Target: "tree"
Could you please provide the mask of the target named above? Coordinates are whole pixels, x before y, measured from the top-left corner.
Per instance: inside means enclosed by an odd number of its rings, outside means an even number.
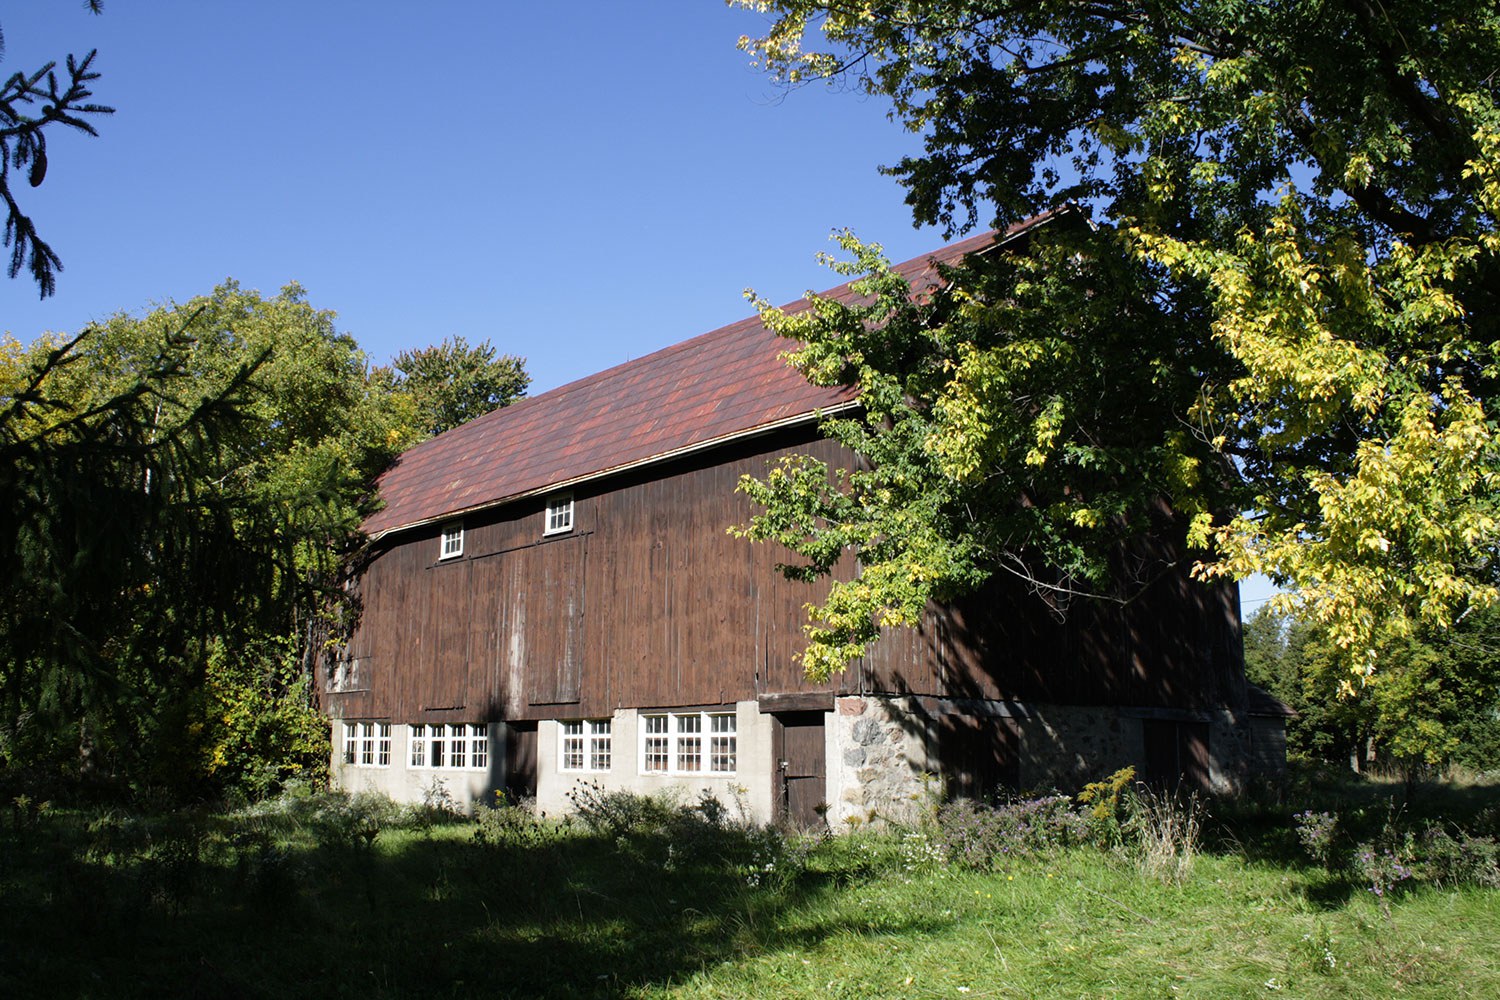
[[[218,788],[254,772],[280,768],[279,777],[328,759],[306,742],[314,718],[307,683],[322,628],[340,598],[337,571],[371,502],[369,483],[394,453],[399,428],[384,395],[368,386],[364,358],[351,338],[335,330],[332,314],[312,309],[294,285],[269,299],[229,283],[182,306],[162,307],[143,317],[118,316],[62,344],[44,338],[26,351],[11,343],[0,366],[0,588],[0,701],[9,738],[0,741],[0,754],[13,762],[84,744],[102,767],[138,780]],[[279,743],[304,750],[269,762],[232,750],[245,734],[280,718]]]
[[[426,348],[406,350],[397,355],[390,367],[377,370],[376,378],[391,389],[399,406],[406,411],[411,434],[408,444],[435,435],[522,398],[531,380],[524,368],[524,359],[511,355],[496,356],[495,348],[487,341],[471,347],[463,336],[458,336]]]
[[[89,102],[93,95],[89,87],[100,75],[91,68],[97,52],[91,51],[80,60],[70,54],[65,61],[66,77],[60,85],[55,60],[30,73],[14,73],[0,88],[0,195],[8,212],[3,245],[12,251],[7,274],[14,279],[25,265],[44,299],[55,292],[56,272],[63,270],[60,258],[39,235],[31,218],[24,214],[11,189],[11,169],[25,169],[28,184],[34,188],[44,181],[48,168],[46,141],[48,130],[59,124],[92,136],[98,133],[85,116],[113,114],[113,108]],[[86,6],[95,14],[102,12],[102,0],[89,0]],[[3,58],[4,35],[0,35],[0,58]]]
[[[1039,552],[1068,585],[1096,580],[1100,547],[1145,524],[1150,494],[1192,517],[1191,540],[1207,549],[1195,572],[1208,579],[1264,572],[1294,589],[1282,600],[1324,627],[1359,684],[1392,638],[1436,627],[1496,599],[1496,403],[1500,279],[1500,12],[1450,0],[1409,3],[1108,0],[881,0],[827,5],[799,0],[744,0],[773,17],[767,34],[740,44],[785,85],[837,79],[890,102],[892,118],[923,137],[924,151],[886,169],[903,182],[916,221],[967,229],[987,205],[1001,228],[1069,199],[1094,209],[1104,220],[1096,235],[1042,240],[1043,266],[1081,260],[1094,294],[1168,319],[1180,353],[1148,337],[1143,354],[1109,374],[1164,404],[1135,444],[1104,450],[1125,476],[1142,475],[1151,489],[1099,489],[1094,433],[1109,412],[1058,386],[1099,384],[1101,353],[1086,348],[1052,356],[1035,329],[1070,326],[1078,297],[1024,264],[969,268],[929,305],[933,350],[881,354],[878,330],[854,330],[852,310],[821,302],[799,318],[766,313],[773,325],[807,344],[796,359],[812,379],[854,376],[862,390],[912,377],[912,362],[931,368],[911,405],[921,421],[866,420],[868,438],[901,437],[904,461],[927,476],[922,497],[847,482],[810,504],[814,475],[789,466],[752,491],[768,508],[751,533],[799,543],[803,555],[834,544],[852,546],[865,566],[860,582],[835,588],[814,629],[808,664],[817,672],[848,661],[881,623],[907,621],[918,601],[976,582],[1013,558]],[[981,524],[995,509],[963,510],[966,493],[983,480],[1024,483],[1039,473],[1078,502],[1077,523],[1104,517],[1111,531],[1059,545],[1061,517],[1036,518],[1030,530],[996,537]],[[849,244],[886,310],[901,311],[880,257]],[[945,558],[918,558],[888,533],[905,525],[941,543],[921,546]],[[1094,550],[1094,570],[1065,558],[1082,545]],[[1036,357],[1056,368],[1048,384],[1035,381]]]
[[[1410,775],[1456,763],[1481,771],[1493,769],[1500,744],[1500,616],[1494,608],[1474,611],[1445,629],[1419,629],[1410,634],[1392,637],[1377,651],[1382,667],[1352,698],[1333,697],[1345,676],[1345,657],[1324,626],[1262,609],[1246,625],[1246,669],[1251,678],[1297,709],[1298,716],[1289,723],[1288,742],[1291,753],[1363,770],[1377,762],[1398,766]]]

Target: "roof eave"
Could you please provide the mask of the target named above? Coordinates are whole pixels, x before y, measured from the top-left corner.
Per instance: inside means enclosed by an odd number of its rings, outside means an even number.
[[[861,404],[856,399],[805,412],[640,459],[547,484],[543,486],[484,501],[477,504],[379,530],[369,536],[368,541],[375,542],[394,534],[450,521],[533,497],[550,494],[586,483],[676,459],[743,440],[811,422],[857,408]]]

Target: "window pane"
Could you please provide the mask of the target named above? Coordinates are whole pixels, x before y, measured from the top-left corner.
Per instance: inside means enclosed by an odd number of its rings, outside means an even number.
[[[424,767],[426,759],[426,725],[411,725],[409,729],[410,759],[409,767]]]
[[[611,720],[594,720],[589,723],[590,735],[590,765],[591,770],[606,771],[611,768],[612,751]]]
[[[478,768],[488,768],[488,753],[487,726],[483,724],[474,724],[470,726],[471,738],[471,767]]]

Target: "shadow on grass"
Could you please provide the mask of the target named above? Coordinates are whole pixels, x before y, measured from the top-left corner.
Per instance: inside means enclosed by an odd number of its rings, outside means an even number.
[[[607,838],[574,832],[523,846],[475,843],[468,825],[381,834],[373,846],[285,844],[224,831],[148,834],[135,848],[104,857],[81,820],[58,817],[29,832],[5,831],[0,913],[0,995],[123,997],[431,997],[464,994],[523,997],[608,997],[640,987],[670,984],[718,963],[789,945],[808,948],[829,935],[868,929],[838,920],[787,921],[788,911],[820,912],[819,899],[850,879],[847,873],[796,869],[789,874],[746,865],[742,844],[705,839],[684,853],[680,845],[649,838]],[[909,927],[883,928],[920,933],[942,926],[913,913]]]

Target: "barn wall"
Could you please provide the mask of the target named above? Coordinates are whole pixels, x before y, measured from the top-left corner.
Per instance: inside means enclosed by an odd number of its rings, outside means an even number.
[[[544,496],[466,517],[463,557],[439,560],[440,524],[407,532],[378,544],[359,580],[360,618],[343,658],[328,678],[325,701],[334,717],[407,723],[602,718],[624,709],[745,704],[764,696],[812,692],[914,696],[999,705],[1172,707],[1202,711],[1245,704],[1235,588],[1207,588],[1162,567],[1182,553],[1161,540],[1120,558],[1121,579],[1154,580],[1127,603],[1075,602],[1059,615],[1017,582],[1003,579],[953,606],[931,608],[919,628],[891,633],[861,662],[827,685],[810,685],[799,670],[805,604],[822,599],[827,585],[790,582],[776,569],[788,552],[730,536],[725,528],[749,520],[751,505],[733,489],[742,474],[760,475],[782,455],[805,453],[842,465],[849,455],[808,427],[757,438],[702,455],[572,488],[575,528],[566,535],[543,537]],[[1109,712],[1097,713],[1106,734],[1089,744],[1137,747],[1141,736]],[[1046,734],[1018,732],[1008,738],[1034,743]],[[1038,779],[1052,766],[1028,766]]]

